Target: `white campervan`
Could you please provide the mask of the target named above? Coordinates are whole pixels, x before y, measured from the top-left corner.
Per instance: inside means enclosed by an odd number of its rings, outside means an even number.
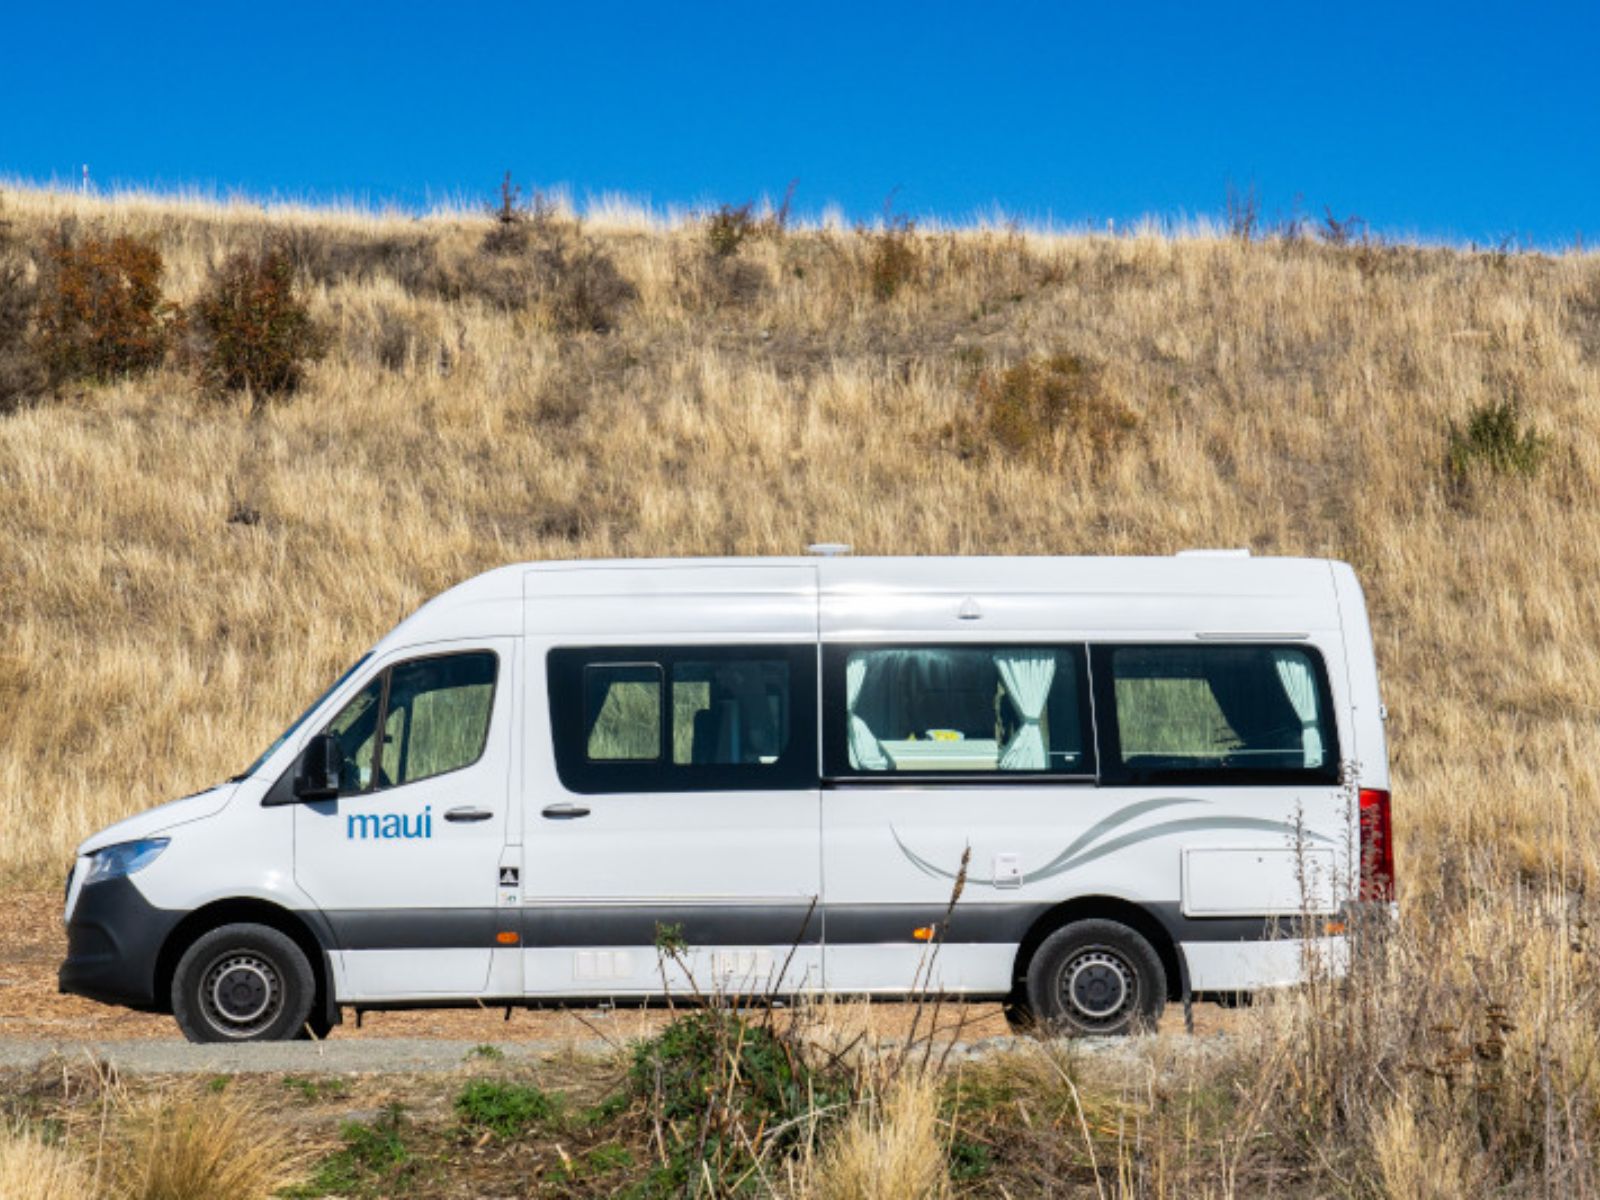
[[[1170,997],[1247,991],[1300,981],[1313,960],[1340,969],[1351,907],[1393,897],[1388,775],[1374,650],[1360,586],[1345,563],[1195,551],[1170,558],[802,558],[538,563],[494,570],[437,597],[387,635],[251,765],[228,783],[121,822],[83,843],[68,883],[63,991],[171,1013],[191,1040],[276,1039],[329,1031],[343,1008],[643,1001],[683,987],[794,994],[902,995],[922,983],[950,994],[1003,999],[1063,1032],[1118,1033],[1152,1022]]]

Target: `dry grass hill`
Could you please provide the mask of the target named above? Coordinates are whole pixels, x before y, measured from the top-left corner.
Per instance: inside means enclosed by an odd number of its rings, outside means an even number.
[[[790,228],[737,214],[674,223],[540,210],[505,224],[474,213],[408,218],[4,190],[0,213],[27,254],[69,220],[80,234],[146,237],[162,252],[164,297],[189,306],[231,251],[279,245],[329,345],[292,395],[270,398],[209,387],[177,339],[159,366],[102,382],[72,378],[0,415],[0,872],[18,886],[59,879],[75,841],[102,823],[235,772],[364,647],[433,592],[507,560],[564,557],[790,553],[815,540],[848,541],[861,553],[1162,553],[1200,545],[1347,558],[1368,587],[1391,723],[1403,923],[1350,989],[1320,988],[1253,1012],[1248,1053],[1197,1087],[1247,1133],[1198,1143],[1151,1099],[1123,1124],[1131,1190],[1150,1190],[1143,1136],[1192,1150],[1162,1178],[1224,1192],[1266,1179],[1294,1191],[1408,1195],[1592,1191],[1600,1182],[1600,636],[1600,256],[1465,251],[1351,239],[1052,235],[992,230]]]

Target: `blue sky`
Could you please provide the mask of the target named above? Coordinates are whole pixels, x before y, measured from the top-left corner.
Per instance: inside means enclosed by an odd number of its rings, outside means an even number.
[[[892,191],[898,212],[958,220],[998,208],[1028,220],[1074,223],[1220,213],[1229,183],[1258,189],[1264,214],[1358,213],[1380,230],[1462,241],[1513,238],[1551,246],[1600,237],[1600,3],[1428,4],[609,4],[502,4],[15,4],[0,29],[0,177],[72,180],[86,161],[96,183],[421,207],[443,199],[489,197],[506,167],[527,184],[567,186],[576,198],[617,191],[666,208],[778,195],[797,177],[796,208],[812,215],[833,203],[853,219],[875,217]]]

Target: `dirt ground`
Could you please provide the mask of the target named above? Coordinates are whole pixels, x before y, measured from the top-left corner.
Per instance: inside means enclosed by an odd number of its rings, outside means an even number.
[[[57,993],[56,973],[66,949],[59,891],[15,892],[0,898],[0,1040],[62,1039],[76,1042],[177,1037],[177,1030],[170,1016],[145,1014]],[[331,1036],[338,1038],[418,1038],[457,1039],[469,1042],[630,1040],[659,1028],[666,1016],[660,1008],[540,1010],[513,1009],[508,1020],[504,1008],[365,1013],[358,1028],[352,1010],[345,1009],[345,1021]],[[959,1026],[959,1040],[972,1041],[1010,1033],[997,1004],[947,1005],[940,1014],[940,1027]],[[869,1026],[882,1037],[903,1034],[909,1027],[913,1011],[911,1004],[873,1004]],[[1195,1006],[1196,1034],[1225,1032],[1233,1015],[1212,1005]],[[1162,1033],[1182,1030],[1182,1011],[1174,1004],[1162,1022]]]

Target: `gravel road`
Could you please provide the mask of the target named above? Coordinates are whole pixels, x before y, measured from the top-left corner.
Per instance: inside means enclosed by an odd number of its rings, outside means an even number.
[[[104,1041],[0,1040],[0,1069],[34,1070],[44,1065],[91,1061],[112,1066],[121,1074],[209,1075],[214,1074],[442,1074],[486,1063],[525,1064],[619,1053],[623,1044],[604,1040],[521,1040],[492,1043],[408,1037],[233,1045],[194,1045],[182,1040],[145,1039]],[[1235,1041],[1226,1034],[1190,1037],[1168,1033],[1143,1037],[1078,1039],[1070,1042],[1070,1053],[1109,1063],[1162,1060],[1169,1065],[1229,1054]],[[935,1046],[933,1056],[950,1061],[970,1061],[1037,1045],[1031,1038],[999,1036],[956,1042],[946,1054],[944,1043]],[[897,1044],[891,1038],[877,1044],[886,1050]],[[494,1047],[486,1060],[484,1046]]]
[[[89,1057],[127,1074],[186,1074],[190,1075],[270,1073],[320,1074],[432,1073],[458,1070],[479,1059],[473,1053],[477,1043],[438,1039],[387,1038],[380,1039],[231,1045],[193,1045],[182,1040],[53,1041],[33,1039],[0,1041],[0,1069],[33,1069],[47,1063],[81,1061]],[[612,1048],[602,1040],[582,1042],[521,1041],[501,1043],[497,1048],[506,1062],[538,1061],[553,1055],[604,1054]]]

